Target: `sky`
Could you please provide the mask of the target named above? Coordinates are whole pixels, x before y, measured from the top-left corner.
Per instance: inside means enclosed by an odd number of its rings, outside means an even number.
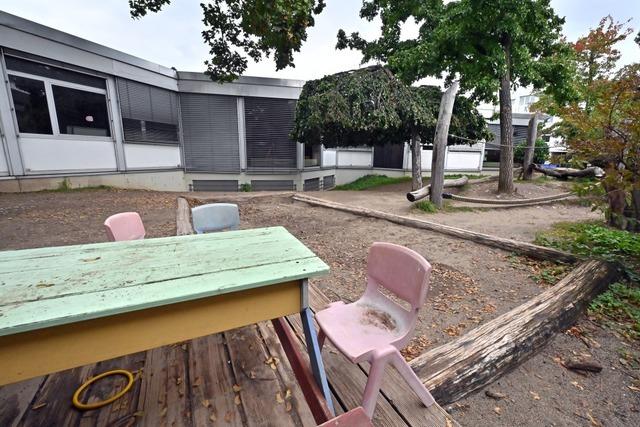
[[[203,62],[210,55],[201,37],[202,28],[200,0],[175,0],[158,13],[149,15],[139,20],[131,20],[127,0],[0,0],[0,10],[16,15],[168,67],[174,67],[182,71],[201,71],[205,69]],[[274,62],[268,59],[258,63],[250,63],[245,75],[309,80],[337,72],[360,67],[361,55],[355,51],[335,51],[336,35],[341,27],[348,33],[358,31],[366,38],[372,38],[379,34],[379,23],[366,21],[359,18],[360,0],[326,0],[327,5],[323,13],[316,17],[316,25],[309,30],[307,40],[300,51],[294,55],[295,68],[289,68],[276,72]],[[611,14],[616,20],[623,21],[630,19],[636,35],[640,25],[640,0],[551,0],[558,15],[567,17],[564,32],[568,39],[573,41],[596,26],[602,17]],[[619,46],[622,53],[621,64],[640,61],[640,50],[631,36]],[[414,22],[403,27],[403,36],[410,37],[417,29]]]

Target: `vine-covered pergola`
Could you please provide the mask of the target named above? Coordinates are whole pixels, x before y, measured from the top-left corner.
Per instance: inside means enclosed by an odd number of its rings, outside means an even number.
[[[372,146],[390,143],[401,144],[411,140],[412,153],[419,158],[422,146],[433,142],[442,92],[439,87],[431,86],[411,87],[398,80],[388,68],[381,66],[372,66],[365,68],[329,75],[317,80],[307,81],[298,100],[294,127],[291,134],[292,138],[302,143],[328,147]],[[459,95],[455,101],[448,140],[448,144],[468,144],[490,137],[485,121],[476,109],[472,101]],[[419,188],[422,184],[420,167],[413,167],[414,189]]]

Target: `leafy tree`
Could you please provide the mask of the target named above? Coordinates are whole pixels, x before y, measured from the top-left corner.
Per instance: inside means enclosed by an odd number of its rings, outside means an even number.
[[[535,142],[534,151],[533,162],[539,164],[544,163],[547,159],[549,155],[549,148],[547,143],[541,139],[537,139]],[[521,143],[514,146],[514,161],[520,163],[524,162],[524,155],[526,148],[526,143]]]
[[[207,28],[202,32],[203,39],[210,47],[211,59],[206,61],[207,73],[213,80],[221,82],[233,81],[247,69],[248,57],[257,62],[273,54],[277,70],[295,66],[293,59],[293,52],[297,52],[307,37],[307,28],[314,26],[314,16],[320,14],[325,6],[324,0],[213,0],[200,5],[203,11],[203,22]],[[139,19],[149,13],[159,12],[163,6],[170,4],[171,0],[129,0],[130,12],[133,19]]]
[[[373,66],[367,68],[334,74],[306,82],[298,101],[296,109],[295,124],[291,134],[291,138],[303,143],[336,147],[367,145],[372,146],[390,143],[403,144],[409,140],[419,152],[423,143],[429,143],[433,141],[442,92],[439,88],[430,86],[410,87],[398,80],[386,67]],[[477,111],[472,101],[461,96],[455,101],[450,131],[449,144],[458,144],[487,138],[489,134],[484,119]],[[413,170],[414,190],[421,186],[421,169]]]
[[[338,34],[337,47],[357,49],[363,53],[363,61],[376,60],[386,62],[394,73],[408,84],[427,76],[445,76],[446,85],[459,78],[462,91],[470,91],[474,99],[495,102],[498,92],[500,104],[501,152],[499,190],[503,192],[513,192],[513,161],[512,120],[510,91],[516,85],[531,86],[538,89],[551,88],[558,98],[571,96],[569,84],[572,74],[571,50],[562,38],[561,31],[564,20],[556,15],[548,0],[462,0],[446,3],[442,0],[365,0],[360,13],[364,19],[372,20],[379,15],[382,21],[382,34],[377,40],[367,41],[356,32],[348,36],[342,29]],[[419,34],[415,39],[405,40],[401,37],[401,24],[412,18],[420,25]]]
[[[609,16],[602,19],[598,27],[590,31],[588,35],[579,39],[574,45],[577,54],[579,75],[575,82],[579,97],[575,102],[559,103],[547,97],[541,99],[537,105],[560,117],[561,121],[552,129],[555,134],[563,137],[575,158],[601,166],[606,174],[601,183],[606,195],[607,207],[606,212],[610,225],[640,232],[640,62],[615,71],[620,54],[615,45],[633,33],[631,29],[625,29],[626,23],[616,22]]]

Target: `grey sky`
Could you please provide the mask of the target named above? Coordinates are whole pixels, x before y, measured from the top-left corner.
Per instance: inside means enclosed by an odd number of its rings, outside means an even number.
[[[161,12],[135,21],[130,18],[127,0],[0,0],[0,10],[11,13],[169,67],[173,66],[180,70],[198,71],[204,69],[203,62],[209,55],[200,35],[202,29],[200,0],[176,0]],[[359,67],[360,55],[356,52],[334,50],[336,34],[341,27],[348,32],[359,31],[366,36],[375,36],[378,32],[378,24],[362,21],[358,16],[361,0],[327,0],[326,10],[316,19],[316,26],[309,31],[308,40],[295,58],[296,67],[276,72],[272,61],[249,65],[246,75],[303,79],[319,78],[323,75]],[[609,14],[620,21],[632,18],[631,26],[637,30],[640,26],[640,0],[552,0],[558,14],[566,17],[565,33],[569,40],[575,39],[597,25],[600,18]],[[623,54],[622,63],[640,61],[640,50],[631,37],[620,47]],[[415,30],[415,25],[406,25],[407,36]]]

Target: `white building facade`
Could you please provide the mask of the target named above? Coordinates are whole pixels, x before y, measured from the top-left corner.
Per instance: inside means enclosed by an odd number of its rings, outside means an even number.
[[[0,191],[25,191],[57,188],[64,180],[73,187],[100,185],[174,191],[200,190],[209,191],[237,191],[242,188],[257,190],[311,190],[326,189],[368,174],[409,175],[411,162],[409,146],[360,147],[337,149],[305,146],[289,139],[297,101],[304,81],[251,77],[242,77],[233,83],[217,84],[201,73],[176,71],[0,11],[0,70],[3,82],[0,92]],[[485,144],[449,147],[446,162],[447,172],[481,172]],[[430,170],[430,150],[423,152],[423,170]]]

